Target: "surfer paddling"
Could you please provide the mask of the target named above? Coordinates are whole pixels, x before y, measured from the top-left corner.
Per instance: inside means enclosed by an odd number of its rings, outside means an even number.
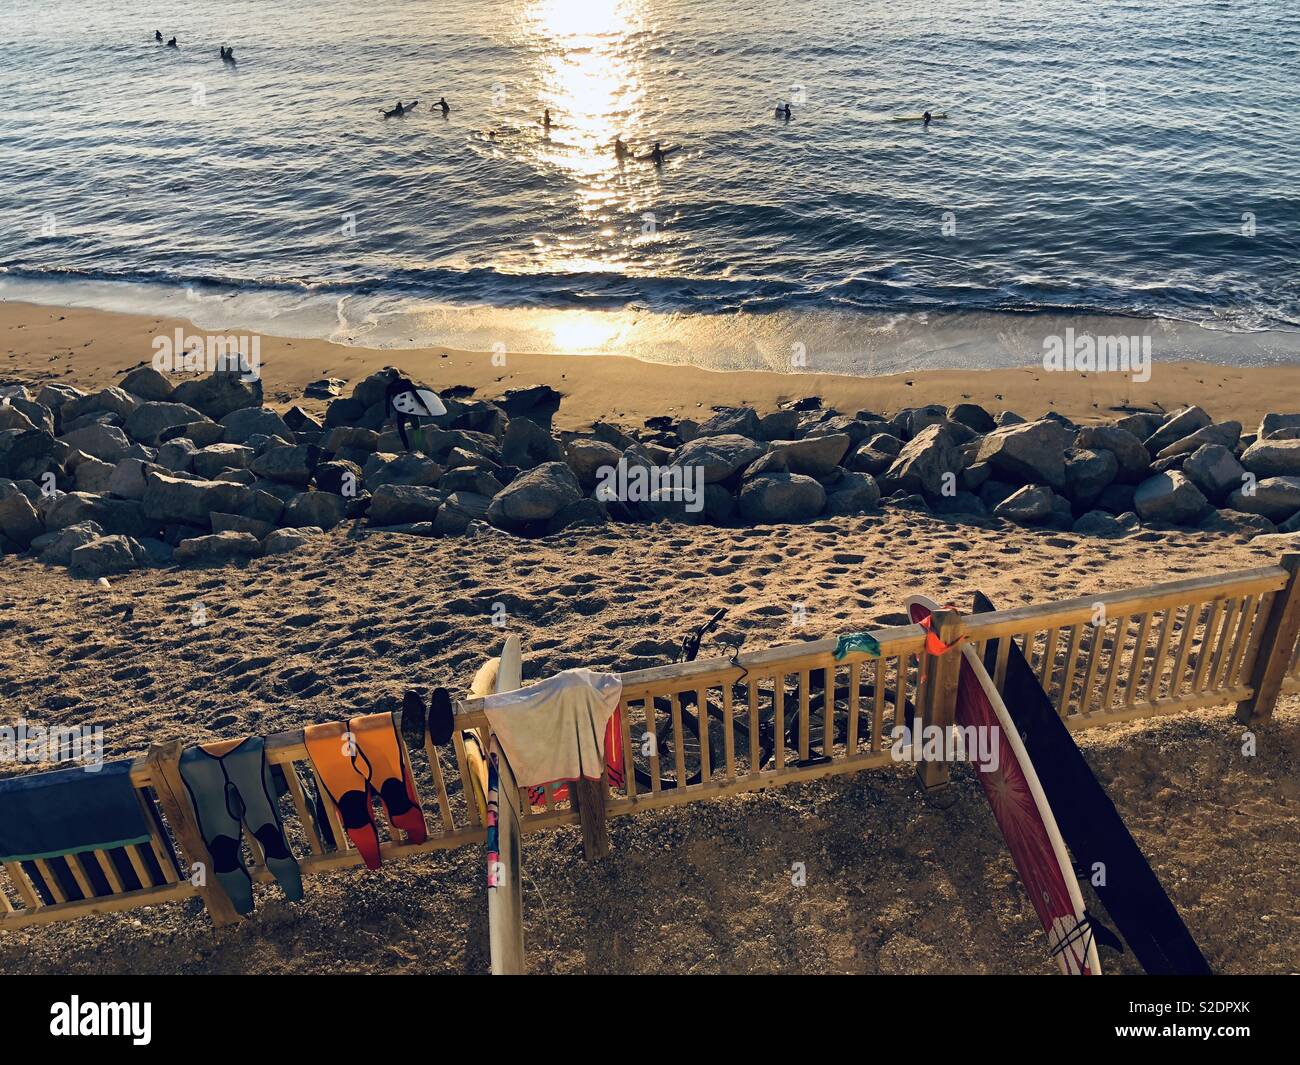
[[[418,99],[413,101],[409,105],[404,105],[399,98],[393,110],[385,110],[381,109],[381,113],[385,118],[404,117],[409,112],[414,110],[419,102]]]

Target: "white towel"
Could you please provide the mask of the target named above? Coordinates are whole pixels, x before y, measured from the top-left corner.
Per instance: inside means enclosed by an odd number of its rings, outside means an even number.
[[[578,779],[599,780],[604,769],[606,724],[618,707],[622,686],[617,674],[596,673],[584,668],[566,670],[532,686],[484,698],[484,712],[512,767],[518,784],[527,787]]]

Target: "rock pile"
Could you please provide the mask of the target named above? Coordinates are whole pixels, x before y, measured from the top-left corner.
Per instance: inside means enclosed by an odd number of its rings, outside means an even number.
[[[318,395],[334,395],[321,422],[298,406],[282,414],[263,406],[262,382],[226,372],[176,385],[150,367],[129,372],[118,386],[88,394],[62,383],[0,391],[0,552],[30,552],[88,578],[174,563],[215,563],[292,550],[345,521],[415,535],[478,535],[497,529],[523,536],[545,535],[571,526],[666,519],[722,525],[779,523],[866,512],[886,500],[947,515],[994,519],[1103,536],[1124,534],[1146,523],[1263,534],[1300,530],[1300,414],[1268,414],[1253,435],[1194,406],[1171,413],[1134,413],[1109,424],[1080,427],[1055,414],[1030,422],[1008,411],[994,416],[975,404],[908,408],[889,417],[866,410],[850,415],[825,408],[813,397],[764,415],[748,408],[716,409],[706,421],[657,417],[631,431],[600,421],[588,433],[556,433],[551,423],[562,396],[546,386],[514,390],[491,402],[457,387],[443,395],[448,413],[422,428],[412,450],[405,450],[386,410],[386,388],[399,371],[389,367],[359,382],[347,397],[333,380]]]

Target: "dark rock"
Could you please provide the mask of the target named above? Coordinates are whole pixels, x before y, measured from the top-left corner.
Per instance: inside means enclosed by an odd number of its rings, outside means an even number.
[[[224,564],[239,559],[252,558],[261,554],[261,546],[256,537],[246,532],[224,532],[215,534],[184,539],[177,544],[173,555],[174,561],[179,564]]]
[[[60,439],[67,445],[103,461],[114,464],[129,453],[130,442],[120,428],[98,424],[64,434]]]
[[[323,425],[308,412],[299,406],[292,406],[283,416],[283,420],[286,426],[296,434],[303,432],[319,432],[323,430]]]
[[[140,366],[126,374],[121,383],[122,389],[144,401],[164,401],[169,399],[174,389],[173,382],[163,374],[151,366]]]
[[[1154,457],[1171,444],[1211,424],[1211,417],[1199,406],[1190,406],[1167,416],[1160,426],[1144,443],[1149,454]]]
[[[278,437],[287,443],[295,443],[296,439],[293,431],[278,413],[268,408],[260,407],[247,407],[230,412],[220,419],[220,423],[224,430],[223,441],[229,444],[249,444],[253,438],[259,436]]]
[[[1240,461],[1243,467],[1260,478],[1279,476],[1300,476],[1300,439],[1267,438],[1256,441],[1242,453]]]
[[[188,480],[151,472],[146,475],[146,487],[143,499],[144,514],[149,518],[164,523],[180,523],[202,528],[209,527],[211,513],[243,513],[250,490],[244,486],[227,482],[208,482]]]
[[[846,471],[836,482],[833,489],[827,495],[825,509],[828,515],[845,515],[862,513],[877,507],[881,494],[880,488],[874,478],[865,473]]]
[[[1110,450],[1092,450],[1081,448],[1072,448],[1067,451],[1065,461],[1065,496],[1081,505],[1091,505],[1108,485],[1114,481],[1119,471],[1118,458]]]
[[[1043,521],[1052,514],[1054,493],[1047,487],[1040,485],[1026,485],[1005,498],[993,508],[994,516],[1004,518],[1022,524],[1029,524]]]
[[[983,438],[976,456],[976,462],[988,462],[996,476],[1013,483],[1044,484],[1054,488],[1063,487],[1065,476],[1064,452],[1070,440],[1067,430],[1055,419],[1042,420],[997,429]]]
[[[188,405],[214,421],[220,421],[232,412],[246,408],[260,408],[263,403],[263,388],[260,378],[245,379],[246,375],[236,371],[219,371],[206,378],[183,382],[174,389],[171,396],[171,402]]]
[[[789,472],[820,478],[830,474],[838,465],[850,446],[849,434],[837,433],[828,435],[809,435],[799,440],[775,441],[769,445],[769,451],[784,454]]]
[[[240,444],[222,443],[208,446],[193,454],[191,467],[196,474],[207,479],[216,479],[224,470],[249,470],[255,458],[255,451],[251,448]]]
[[[603,468],[614,468],[622,458],[622,452],[614,445],[597,440],[581,438],[576,438],[569,441],[565,449],[567,462],[584,490],[589,490],[596,484],[599,471]]]
[[[766,447],[748,438],[736,435],[717,435],[708,437],[701,437],[685,444],[674,453],[671,464],[684,467],[699,467],[703,469],[703,479],[706,484],[724,481],[765,453]]]
[[[314,481],[317,487],[322,491],[350,498],[359,494],[363,481],[362,467],[352,462],[335,460],[318,465],[315,470]]]
[[[1211,443],[1203,445],[1186,458],[1181,471],[1212,501],[1221,501],[1232,491],[1244,485],[1245,471],[1231,450],[1224,445]]]
[[[790,439],[797,429],[799,422],[799,412],[792,410],[781,410],[764,416],[759,420],[757,439],[762,440]]]
[[[72,551],[103,536],[103,529],[94,521],[85,521],[52,531],[37,537],[31,543],[32,549],[40,552],[40,560],[48,564],[65,566],[69,564]]]
[[[268,535],[275,527],[269,523],[240,515],[213,513],[211,517],[211,528],[214,533],[233,532],[243,532],[248,533],[260,539]]]
[[[1162,522],[1178,525],[1192,524],[1199,520],[1209,504],[1202,492],[1181,472],[1166,472],[1152,476],[1137,487],[1134,498],[1135,509],[1144,522]]]
[[[736,408],[715,408],[716,413],[698,427],[696,437],[727,435],[737,435],[756,440],[759,434],[760,422],[757,412],[747,406]]]
[[[1150,476],[1150,455],[1140,438],[1130,432],[1114,426],[1091,426],[1080,429],[1075,440],[1075,446],[1082,449],[1111,452],[1120,464],[1116,479],[1120,483],[1135,485]]]
[[[281,483],[304,486],[310,483],[319,460],[320,452],[318,448],[308,445],[281,445],[271,444],[252,461],[250,468],[258,475]]]
[[[545,463],[563,461],[564,456],[559,444],[542,425],[523,417],[512,417],[507,426],[500,452],[500,461],[527,469]]]
[[[1170,444],[1158,453],[1157,459],[1163,460],[1177,455],[1190,454],[1205,444],[1218,444],[1235,451],[1241,435],[1241,423],[1234,421],[1227,421],[1206,426]]]
[[[949,420],[963,424],[977,433],[983,434],[993,431],[997,425],[993,417],[983,408],[979,405],[974,403],[959,403],[948,408],[946,415]]]
[[[367,516],[371,526],[386,526],[434,520],[445,498],[445,494],[436,488],[413,485],[385,484],[373,490],[371,501]]]
[[[745,481],[739,495],[739,511],[744,520],[751,523],[768,524],[805,521],[820,515],[826,503],[826,493],[821,484],[813,478],[799,474],[780,473],[765,475]]]
[[[566,506],[583,497],[581,488],[571,469],[564,462],[549,462],[530,470],[523,472],[494,497],[488,510],[488,520],[494,525],[505,528],[517,527],[528,523],[549,521]]]
[[[1271,477],[1260,479],[1252,486],[1248,484],[1230,493],[1227,502],[1231,508],[1243,512],[1262,515],[1275,522],[1283,522],[1300,511],[1300,477]]]
[[[318,527],[324,530],[332,529],[344,520],[348,511],[348,500],[341,495],[326,491],[310,491],[301,493],[288,502],[284,510],[282,520],[285,524],[296,527]]]
[[[266,556],[291,552],[306,546],[315,538],[324,534],[321,528],[306,527],[273,530],[266,536],[263,542],[263,551]]]
[[[141,404],[127,418],[125,424],[126,434],[134,440],[147,445],[156,446],[163,441],[163,435],[168,429],[206,421],[205,417],[197,409],[179,402],[150,401]]]
[[[5,538],[23,548],[29,547],[33,539],[44,533],[44,527],[36,508],[26,496],[15,487],[7,489],[0,484],[0,532]]]
[[[941,422],[925,427],[905,445],[883,477],[889,487],[900,487],[909,492],[922,491],[931,496],[940,496],[949,485],[955,489],[955,480],[964,463],[947,426]],[[861,468],[860,459],[854,466]]]
[[[563,395],[548,385],[537,385],[531,387],[508,390],[497,403],[511,421],[520,418],[527,419],[546,430],[550,429],[553,416],[559,408]]]
[[[143,561],[143,548],[129,537],[121,535],[110,535],[94,539],[72,550],[69,555],[69,569],[73,577],[93,579],[123,573],[139,568]]]

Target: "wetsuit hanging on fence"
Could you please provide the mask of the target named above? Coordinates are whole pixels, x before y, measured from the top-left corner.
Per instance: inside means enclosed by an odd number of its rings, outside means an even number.
[[[287,898],[295,901],[302,898],[301,871],[287,844],[277,806],[270,769],[266,761],[264,741],[258,736],[238,741],[227,741],[188,748],[179,758],[179,770],[190,797],[205,845],[212,859],[214,873],[239,913],[252,913],[254,906],[251,878],[242,860],[242,823],[261,846],[268,870],[273,874]]]
[[[376,869],[381,866],[380,843],[373,813],[372,796],[380,797],[392,825],[406,833],[410,843],[422,843],[428,835],[411,773],[402,752],[391,714],[383,713],[354,718],[350,722],[312,725],[304,729],[304,739],[311,761],[338,813],[345,831],[369,868]]]

